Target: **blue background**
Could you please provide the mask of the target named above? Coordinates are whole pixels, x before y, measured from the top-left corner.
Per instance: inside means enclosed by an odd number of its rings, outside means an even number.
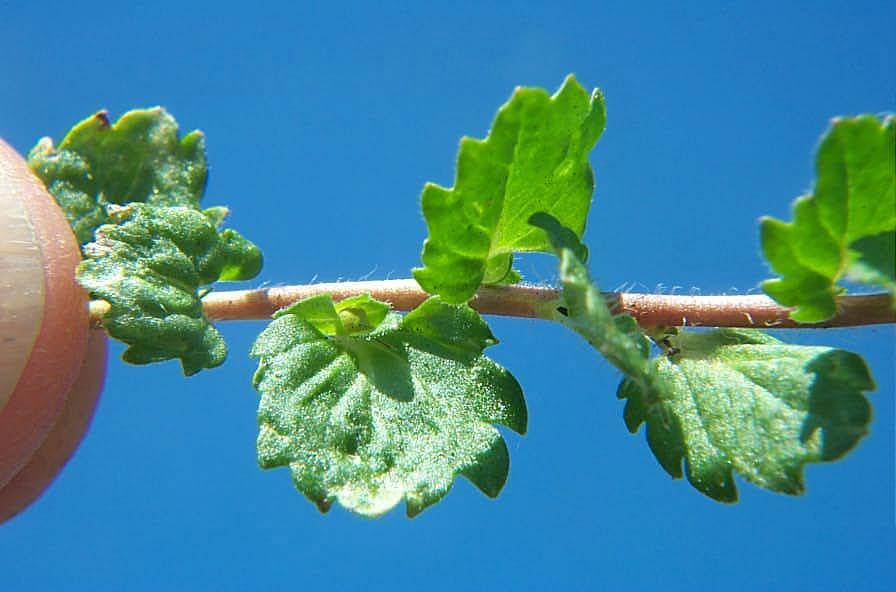
[[[24,154],[42,134],[60,138],[73,123],[105,106],[114,118],[129,108],[162,104],[187,128],[206,131],[211,171],[205,204],[230,204],[231,224],[264,248],[267,264],[256,284],[408,277],[425,234],[417,197],[425,180],[451,185],[458,138],[485,135],[495,111],[517,84],[556,88],[568,72],[607,93],[609,124],[592,157],[598,183],[587,233],[593,275],[606,289],[707,294],[753,292],[769,273],[759,256],[757,218],[765,214],[790,219],[790,201],[812,185],[814,144],[833,115],[893,110],[896,105],[896,3],[846,2],[654,3],[454,3],[435,6],[345,2],[284,7],[262,2],[86,4],[0,2],[0,51],[6,67],[0,87],[0,134]],[[510,478],[498,501],[488,500],[462,479],[442,502],[410,521],[400,508],[373,522],[336,509],[323,516],[292,488],[287,470],[260,472],[254,454],[256,396],[249,383],[254,365],[245,355],[262,322],[223,323],[232,354],[225,367],[184,380],[175,362],[137,369],[112,360],[106,387],[89,435],[55,484],[31,509],[0,528],[0,586],[3,590],[354,589],[426,590],[531,589],[892,589],[894,579],[894,328],[781,333],[787,340],[840,346],[864,354],[877,379],[871,435],[841,463],[807,467],[808,494],[799,499],[766,493],[740,481],[740,504],[718,505],[660,470],[642,436],[626,433],[614,394],[618,376],[584,341],[561,327],[538,321],[490,319],[501,342],[490,354],[513,371],[526,390],[530,413],[529,435],[506,434],[513,461]],[[520,263],[527,280],[542,284],[555,278],[550,258],[531,255]]]

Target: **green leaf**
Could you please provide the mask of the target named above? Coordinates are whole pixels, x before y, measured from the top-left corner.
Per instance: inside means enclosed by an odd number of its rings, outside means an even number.
[[[553,97],[539,88],[518,88],[508,102],[500,108],[487,139],[481,140],[466,137],[461,140],[454,188],[448,189],[430,183],[425,186],[422,195],[422,208],[430,231],[422,252],[423,267],[414,270],[414,277],[427,292],[440,295],[447,302],[461,303],[469,300],[481,283],[506,283],[514,278],[511,265],[513,252],[551,251],[551,247],[542,233],[527,223],[531,215],[541,211],[551,214],[580,237],[583,232],[594,184],[588,154],[603,131],[605,123],[605,109],[603,95],[597,89],[589,95],[570,75]]]
[[[321,322],[321,302],[283,310],[257,339],[250,354],[260,360],[253,382],[261,397],[259,412],[258,462],[262,468],[290,467],[296,487],[325,512],[335,500],[350,510],[368,516],[378,516],[406,499],[408,515],[412,517],[447,494],[456,475],[464,475],[489,496],[496,497],[506,480],[510,459],[502,436],[491,424],[498,423],[524,434],[528,417],[521,389],[510,373],[481,354],[484,347],[496,342],[482,319],[466,305],[448,305],[432,297],[403,319],[392,312],[368,334],[328,335],[319,329],[332,326]]]
[[[666,388],[661,396],[646,391],[635,381],[624,379],[617,395],[628,400],[625,411],[626,424],[633,433],[646,421],[647,442],[664,469],[673,477],[682,478],[682,461],[686,461],[686,476],[694,487],[717,501],[734,502],[737,497],[732,471],[755,485],[777,492],[798,494],[804,491],[803,470],[805,463],[831,461],[844,456],[867,432],[872,410],[862,392],[876,388],[861,356],[834,348],[787,345],[757,330],[725,329],[702,333],[684,333],[667,337],[673,349],[651,361],[656,375]]]
[[[372,299],[369,294],[363,294],[334,302],[330,294],[323,294],[305,299],[275,313],[274,318],[289,314],[297,315],[313,325],[317,330],[328,336],[362,334],[371,332],[384,321],[390,309],[390,304]]]
[[[760,226],[763,251],[773,270],[782,277],[763,282],[763,290],[783,305],[797,307],[790,317],[800,322],[821,322],[836,314],[836,296],[844,290],[835,283],[848,273],[856,281],[883,285],[893,292],[894,259],[892,247],[896,230],[896,119],[889,117],[882,121],[870,116],[836,119],[821,141],[816,158],[817,181],[812,195],[800,197],[794,204],[794,220],[790,224],[771,218],[763,218]]]
[[[103,324],[110,335],[130,345],[123,356],[126,361],[140,365],[179,357],[186,375],[221,364],[228,351],[222,337],[204,315],[198,292],[201,286],[217,281],[225,270],[232,277],[249,278],[261,267],[261,254],[255,246],[233,231],[217,232],[215,222],[200,211],[186,207],[164,207],[135,203],[124,207],[110,206],[108,212],[111,223],[97,228],[95,241],[84,246],[85,260],[78,266],[77,279],[95,297],[107,301],[110,307],[103,317]]]
[[[177,124],[173,117],[160,107],[129,111],[111,126],[105,111],[101,111],[74,126],[56,148],[50,138],[43,138],[29,154],[29,165],[42,180],[65,212],[81,246],[93,240],[95,230],[109,220],[106,211],[106,205],[142,202],[158,206],[185,206],[197,208],[205,186],[207,170],[203,135],[196,130],[179,139]]]
[[[737,499],[732,470],[757,486],[794,495],[803,491],[802,468],[805,463],[835,460],[851,449],[866,432],[872,410],[861,392],[875,387],[861,356],[831,348],[788,345],[756,330],[722,330],[700,333],[659,332],[665,354],[649,360],[649,342],[632,317],[624,315],[613,316],[603,296],[594,285],[578,255],[583,248],[570,232],[549,216],[534,216],[532,222],[545,230],[558,251],[565,315],[558,320],[583,336],[625,375],[616,395],[625,400],[624,421],[632,434],[646,421],[648,444],[662,467],[673,477],[681,478],[686,460],[688,480],[700,491],[717,500],[731,502]]]

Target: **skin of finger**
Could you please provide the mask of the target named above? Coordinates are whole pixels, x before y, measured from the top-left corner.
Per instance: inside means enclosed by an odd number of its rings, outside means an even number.
[[[6,405],[19,379],[32,350],[40,328],[44,305],[44,282],[43,253],[34,240],[34,231],[19,191],[20,163],[3,157],[0,153],[0,411]]]
[[[0,488],[4,487],[28,462],[55,424],[64,406],[66,397],[79,373],[86,352],[89,321],[87,313],[87,293],[75,282],[75,269],[80,257],[79,249],[65,216],[39,180],[31,173],[22,157],[0,140],[0,157],[1,167],[0,191],[20,196],[25,208],[25,214],[34,232],[35,242],[42,252],[44,306],[40,327],[32,349],[13,391],[0,413]],[[0,293],[0,301],[7,296]]]
[[[19,513],[35,501],[50,485],[71,457],[85,435],[94,413],[105,378],[107,354],[107,340],[104,330],[90,330],[86,355],[78,377],[68,394],[65,405],[56,424],[27,464],[0,491],[0,524]]]

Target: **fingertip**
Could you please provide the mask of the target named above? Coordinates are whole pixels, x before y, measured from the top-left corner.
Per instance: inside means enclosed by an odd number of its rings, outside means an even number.
[[[75,282],[75,269],[80,258],[79,248],[62,211],[21,157],[0,140],[0,207],[7,215],[0,217],[0,268],[21,270],[13,280],[0,283],[0,317],[16,322],[0,322],[0,363],[7,378],[0,388],[0,488],[4,487],[29,461],[56,423],[84,361],[88,334],[87,293]]]
[[[41,496],[69,460],[81,442],[89,426],[104,383],[107,363],[107,340],[105,332],[99,329],[90,331],[85,357],[77,379],[69,392],[59,418],[38,449],[29,460],[0,491],[0,524],[18,514]]]

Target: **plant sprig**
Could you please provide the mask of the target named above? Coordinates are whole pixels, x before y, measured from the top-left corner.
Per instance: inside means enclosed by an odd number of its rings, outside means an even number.
[[[75,126],[57,148],[46,138],[31,152],[30,163],[68,215],[86,257],[77,277],[92,293],[91,316],[113,336],[127,341],[126,361],[141,363],[179,357],[187,374],[220,364],[226,351],[210,320],[275,317],[251,349],[259,364],[253,383],[260,393],[258,459],[262,468],[289,467],[296,487],[323,511],[336,501],[354,512],[375,517],[404,499],[412,516],[443,497],[457,476],[466,476],[488,495],[496,496],[507,479],[508,449],[492,424],[501,423],[522,434],[528,422],[522,391],[510,373],[481,354],[497,341],[479,313],[534,317],[562,323],[585,338],[624,374],[616,396],[626,400],[624,419],[630,432],[645,424],[646,441],[663,468],[673,477],[686,476],[698,490],[719,501],[736,500],[733,473],[774,492],[801,493],[803,464],[841,458],[867,432],[871,409],[864,395],[875,383],[860,356],[837,349],[787,345],[754,328],[847,326],[896,322],[893,293],[896,288],[896,147],[894,118],[836,118],[819,146],[814,194],[797,200],[793,224],[767,219],[761,223],[763,251],[780,278],[764,283],[767,296],[690,296],[601,293],[591,279],[582,241],[594,180],[587,156],[603,130],[607,116],[601,91],[588,92],[570,75],[553,97],[540,89],[519,88],[499,112],[485,140],[462,139],[454,188],[425,185],[422,202],[429,233],[414,280],[324,284],[209,293],[211,281],[249,278],[260,270],[261,252],[232,230],[219,230],[227,209],[198,209],[205,182],[204,137],[196,131],[179,139],[174,119],[159,108],[129,112],[112,126],[103,111]],[[548,251],[558,256],[560,288],[525,286],[512,266],[514,252]],[[886,294],[846,295],[836,282],[844,278],[886,288]],[[694,333],[682,329],[694,325],[730,328]]]

